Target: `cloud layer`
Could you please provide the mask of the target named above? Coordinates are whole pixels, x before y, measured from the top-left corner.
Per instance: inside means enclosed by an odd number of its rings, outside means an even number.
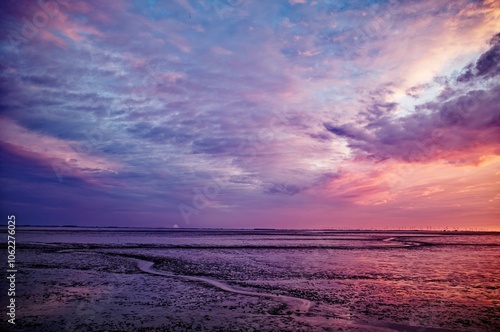
[[[500,52],[500,8],[497,1],[349,1],[332,3],[324,1],[274,1],[264,6],[252,1],[113,1],[64,1],[28,2],[9,0],[0,4],[2,26],[0,79],[1,212],[16,213],[24,224],[67,224],[208,227],[449,227],[499,228],[498,187],[500,104],[499,66]]]

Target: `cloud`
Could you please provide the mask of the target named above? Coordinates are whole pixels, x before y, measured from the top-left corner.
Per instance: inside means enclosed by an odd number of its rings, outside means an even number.
[[[442,159],[455,163],[479,163],[485,156],[499,154],[500,100],[500,85],[498,81],[497,59],[500,39],[495,37],[489,50],[480,56],[474,67],[476,71],[472,72],[470,66],[457,80],[458,84],[449,84],[434,100],[416,106],[414,113],[401,117],[397,117],[388,112],[379,112],[374,104],[375,116],[362,126],[354,123],[339,125],[325,123],[326,130],[339,137],[345,138],[358,157],[369,158],[376,160],[384,160],[390,158],[410,162],[425,162]]]
[[[464,73],[460,75],[457,79],[458,82],[469,82],[469,81],[482,78],[487,79],[495,77],[500,74],[500,33],[492,38],[491,42],[492,47],[486,52],[476,61],[475,65],[470,64]]]
[[[177,205],[192,203],[194,192],[215,180],[223,183],[220,193],[197,218],[192,225],[229,225],[243,213],[259,211],[263,220],[298,220],[299,216],[328,226],[330,216],[352,221],[358,216],[370,216],[370,207],[399,202],[398,196],[388,192],[388,175],[408,165],[436,165],[443,161],[457,165],[486,165],[493,160],[498,144],[498,35],[489,47],[484,42],[499,31],[498,4],[493,1],[354,2],[272,1],[265,7],[250,1],[219,1],[215,2],[161,1],[68,2],[31,38],[22,37],[23,16],[30,20],[42,9],[37,2],[2,1],[0,15],[5,33],[1,38],[0,99],[2,149],[10,164],[2,175],[5,191],[12,195],[7,205],[30,210],[33,216],[47,214],[43,222],[71,218],[106,222],[103,212],[111,211],[114,219],[133,224],[135,219],[150,218],[155,225],[185,225]],[[53,164],[66,167],[62,184],[54,175]],[[30,190],[56,192],[53,199],[34,195]],[[432,179],[416,187],[436,188],[440,179]],[[57,207],[57,198],[67,203],[68,211]],[[87,211],[86,217],[68,210]],[[409,191],[420,197],[420,190]]]
[[[289,0],[290,4],[294,5],[299,4],[303,4],[307,3],[307,0]]]
[[[335,126],[331,124],[327,123],[324,123],[324,127],[330,132],[338,136],[355,140],[360,140],[363,135],[363,133],[352,126],[351,125],[347,125]]]
[[[270,194],[277,194],[294,195],[300,192],[306,188],[301,188],[295,185],[291,184],[275,183],[271,184],[265,188],[264,192]]]
[[[116,172],[120,169],[120,164],[95,154],[94,141],[100,138],[101,133],[95,130],[87,133],[88,135],[87,141],[83,142],[72,142],[61,140],[45,135],[29,131],[8,118],[0,118],[0,144],[7,146],[9,150],[17,151],[25,155],[29,155],[36,159],[41,163],[45,163],[48,167],[52,168],[54,175],[59,177],[64,176],[79,177],[85,179],[91,179],[93,174],[105,172],[109,173]]]

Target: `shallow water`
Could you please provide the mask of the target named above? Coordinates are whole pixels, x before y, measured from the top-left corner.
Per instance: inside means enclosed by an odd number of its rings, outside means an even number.
[[[376,328],[388,331],[409,330],[411,326],[469,331],[496,331],[500,325],[500,233],[425,232],[360,232],[245,230],[184,230],[92,229],[58,228],[54,229],[24,228],[19,231],[17,241],[24,254],[19,256],[21,269],[36,283],[38,273],[57,269],[78,273],[88,270],[104,279],[112,275],[114,284],[127,277],[144,278],[134,264],[125,268],[127,260],[139,259],[152,262],[152,269],[159,273],[150,281],[160,288],[170,282],[169,275],[194,276],[192,281],[212,280],[213,284],[195,285],[221,296],[230,296],[218,283],[241,291],[237,301],[262,301],[251,297],[256,292],[306,300],[314,304],[307,314],[295,313],[293,306],[269,299],[259,310],[240,307],[230,310],[222,306],[218,308],[220,321],[214,318],[208,323],[202,319],[207,315],[201,308],[189,313],[202,320],[201,329],[209,330],[215,326],[224,330],[237,321],[242,330],[258,316],[288,321],[282,326],[301,326],[306,330],[327,329],[335,330],[340,324],[344,330],[372,330]],[[148,288],[122,298],[111,295],[128,303],[136,297],[148,298]],[[107,307],[109,320],[121,313],[110,301]],[[194,287],[188,280],[178,280],[179,285]],[[187,305],[177,298],[173,306],[180,308]],[[99,286],[98,278],[87,284],[90,288]],[[65,307],[55,310],[65,320]],[[42,318],[43,314],[26,318],[32,322]],[[159,328],[172,322],[158,319]],[[272,326],[263,325],[259,329],[273,331]],[[49,273],[42,278],[45,284],[51,279]],[[38,292],[51,292],[41,287]],[[57,284],[58,280],[55,274],[53,283]],[[121,315],[116,322],[124,321]],[[75,286],[69,290],[77,293]]]

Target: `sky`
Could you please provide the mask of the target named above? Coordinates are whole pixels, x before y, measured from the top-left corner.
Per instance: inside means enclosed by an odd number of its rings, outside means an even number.
[[[0,43],[0,211],[6,224],[8,214],[15,214],[17,224],[155,227],[294,228],[378,229],[393,228],[500,230],[500,2],[492,0],[355,1],[311,0],[203,0],[29,1],[7,0],[0,3],[1,38]]]

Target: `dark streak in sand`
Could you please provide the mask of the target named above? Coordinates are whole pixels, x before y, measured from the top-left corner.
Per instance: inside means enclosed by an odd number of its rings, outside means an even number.
[[[225,291],[243,295],[252,296],[271,298],[281,301],[294,308],[296,312],[304,313],[308,313],[313,303],[306,299],[301,298],[262,292],[263,293],[242,290],[233,287],[221,281],[203,277],[180,275],[173,274],[159,271],[152,268],[154,263],[149,261],[134,259],[139,269],[144,272],[151,274],[169,277],[181,278],[186,280],[195,281],[200,281]]]

